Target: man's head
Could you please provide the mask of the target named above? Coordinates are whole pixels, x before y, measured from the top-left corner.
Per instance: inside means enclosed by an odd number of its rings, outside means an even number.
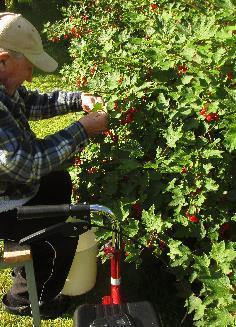
[[[50,72],[54,71],[57,67],[57,62],[50,56],[44,51],[41,38],[38,32],[32,24],[21,15],[7,12],[2,12],[4,13],[0,13],[0,48],[6,50],[11,50],[17,53],[22,54],[26,58],[35,66],[41,70],[46,72]]]
[[[12,96],[18,87],[25,81],[31,82],[32,78],[33,68],[33,64],[22,54],[18,52],[11,50],[0,49],[0,80],[1,84],[3,84],[5,88],[7,93]]]

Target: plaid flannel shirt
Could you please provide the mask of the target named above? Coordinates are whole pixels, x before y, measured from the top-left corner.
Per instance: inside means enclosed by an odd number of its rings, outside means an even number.
[[[23,86],[19,87],[15,94],[11,97],[6,94],[4,86],[0,86],[0,212],[14,208],[16,204],[23,204],[37,193],[40,177],[69,164],[74,156],[83,149],[88,142],[88,138],[84,127],[77,121],[66,128],[48,136],[43,139],[37,139],[29,125],[28,120],[38,120],[68,113],[82,110],[81,103],[81,97],[79,92],[70,92],[54,91],[50,93],[41,94],[37,91],[29,91]]]

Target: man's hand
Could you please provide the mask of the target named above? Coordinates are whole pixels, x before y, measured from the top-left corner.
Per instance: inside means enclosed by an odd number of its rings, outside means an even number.
[[[94,112],[90,112],[86,115],[82,117],[79,121],[84,127],[89,137],[94,136],[101,134],[107,130],[108,128],[108,114],[105,112],[101,110],[100,111]]]
[[[91,112],[91,111],[96,103],[101,103],[102,107],[101,106],[101,110],[104,105],[104,102],[101,96],[96,96],[89,93],[83,93],[82,91],[81,96],[81,103],[82,107],[85,112]]]

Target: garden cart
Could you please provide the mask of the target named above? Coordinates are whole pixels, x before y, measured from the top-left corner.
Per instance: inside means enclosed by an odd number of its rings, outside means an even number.
[[[100,304],[87,304],[81,305],[75,310],[74,317],[74,327],[160,327],[155,311],[153,307],[148,301],[134,302],[124,302],[121,295],[121,273],[120,268],[122,249],[119,228],[115,226],[116,218],[113,212],[107,207],[95,204],[95,205],[80,204],[74,205],[66,204],[62,205],[25,206],[18,209],[18,219],[37,219],[47,217],[69,216],[77,218],[76,221],[59,223],[39,231],[20,240],[20,244],[29,244],[33,241],[54,233],[60,233],[74,237],[78,237],[95,225],[91,223],[91,213],[99,214],[106,218],[112,223],[112,241],[104,249],[105,253],[110,259],[110,269],[111,277],[110,294],[103,297]]]

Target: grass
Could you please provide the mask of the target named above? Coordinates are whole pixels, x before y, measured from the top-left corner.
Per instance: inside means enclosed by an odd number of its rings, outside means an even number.
[[[171,274],[167,270],[163,263],[152,258],[149,253],[146,253],[142,266],[138,268],[133,264],[122,263],[122,280],[125,299],[129,302],[142,301],[146,300],[152,302],[160,319],[160,327],[189,327],[193,325],[191,317],[186,316],[186,308],[184,308],[184,302],[183,297],[179,297],[180,293],[183,293],[184,287],[177,287],[175,280]],[[95,288],[86,294],[75,297],[73,306],[67,314],[57,319],[45,321],[42,321],[42,327],[69,327],[73,326],[73,314],[78,305],[85,303],[101,303],[102,295],[109,295],[109,267],[108,263],[101,265],[99,262],[97,281]],[[78,118],[78,114],[74,113],[37,122],[30,122],[31,126],[38,137],[43,137],[67,126]],[[32,21],[40,31],[44,23],[52,17],[55,19],[58,13],[52,10],[52,2],[42,0],[41,12],[36,13],[26,4],[31,1],[21,1],[22,5],[12,11],[19,12]],[[56,89],[68,89],[59,73],[51,74],[44,74],[36,70],[34,79],[30,85],[26,82],[26,86],[32,89],[37,89],[42,92],[47,92]],[[32,326],[32,320],[28,317],[18,317],[8,314],[1,309],[0,312],[0,327],[11,327]],[[61,48],[57,45],[51,45],[46,43],[47,50],[55,59],[59,61],[59,67],[63,64],[62,59],[68,60],[65,54],[65,49]],[[10,287],[11,281],[10,269],[6,270],[0,270],[0,278],[1,282],[0,289],[0,299]],[[43,3],[47,5],[46,10],[43,6]]]
[[[30,125],[33,131],[36,133],[37,137],[42,138],[59,130],[69,125],[80,118],[78,113],[68,113],[70,114],[54,117],[49,119],[45,119],[41,121],[30,121]],[[25,86],[33,90],[37,90],[40,92],[47,92],[58,89],[63,90],[68,90],[59,73],[55,74],[40,74],[38,72],[31,83],[25,83]]]

